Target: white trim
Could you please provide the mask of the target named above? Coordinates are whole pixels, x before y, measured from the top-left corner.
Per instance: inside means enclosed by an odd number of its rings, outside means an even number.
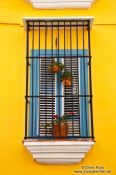
[[[94,142],[90,140],[86,141],[55,141],[57,142],[53,141],[42,141],[44,142],[40,141],[41,142],[37,141],[38,142],[31,140],[25,140],[24,143],[25,146],[33,146],[31,145],[36,146],[45,146],[43,145],[48,146],[52,146],[50,145],[59,146],[63,146],[67,145],[70,146],[68,145],[79,146],[85,146],[83,145],[87,146],[91,146],[94,145]]]
[[[26,22],[30,20],[35,21],[39,21],[37,20],[42,21],[44,20],[47,21],[51,22],[49,21],[60,20],[58,21],[62,20],[60,21],[64,20],[68,20],[66,21],[71,20],[79,20],[83,21],[86,20],[90,20],[90,28],[92,28],[94,17],[92,16],[79,16],[75,17],[77,16],[71,16],[73,17],[66,16],[68,17],[23,17],[23,23],[26,30],[27,23],[26,25]]]
[[[94,0],[26,0],[26,2],[30,3],[34,8],[41,9],[63,9],[67,8],[71,9],[73,8],[77,9],[76,8],[80,9],[84,9],[91,8],[92,4],[96,1]]]
[[[84,158],[86,154],[91,148],[94,144],[94,142],[93,141],[88,139],[88,141],[81,141],[77,140],[73,141],[36,141],[26,140],[24,141],[24,145],[27,149],[32,155],[32,156],[38,163],[45,164],[72,164],[81,162]]]
[[[41,162],[40,159],[36,159],[36,161],[40,164],[53,164],[51,165],[60,164],[64,164],[62,165],[67,164],[65,165],[70,164],[71,165],[72,164],[76,164],[81,162],[82,160],[83,159],[79,159],[75,158],[77,159],[66,159],[68,160],[64,159],[41,159]]]

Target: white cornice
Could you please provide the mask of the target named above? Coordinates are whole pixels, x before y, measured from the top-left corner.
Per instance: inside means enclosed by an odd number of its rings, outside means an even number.
[[[86,9],[90,8],[95,1],[96,0],[25,0],[29,3],[32,4],[33,7],[39,9],[70,9],[74,8],[77,9],[75,8],[82,9]]]
[[[37,141],[25,140],[24,143],[24,145],[31,154],[34,160],[41,164],[73,164],[81,162],[84,158],[85,156],[94,144],[94,142],[92,141],[56,141]]]

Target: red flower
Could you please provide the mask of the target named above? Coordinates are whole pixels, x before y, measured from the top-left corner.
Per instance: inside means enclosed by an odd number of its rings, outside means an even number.
[[[75,113],[73,112],[69,112],[68,115],[75,115]]]
[[[58,117],[58,115],[53,115],[53,117],[52,115],[53,119],[57,119]]]

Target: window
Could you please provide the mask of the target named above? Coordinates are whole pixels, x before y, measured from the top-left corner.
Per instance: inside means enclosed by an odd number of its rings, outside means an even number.
[[[29,138],[38,139],[47,139],[62,138],[71,139],[94,138],[93,127],[92,97],[91,72],[91,64],[90,41],[90,20],[80,20],[72,19],[68,20],[64,19],[56,20],[40,20],[27,20],[27,40],[26,73],[26,106],[25,129],[25,139]],[[64,65],[64,69],[56,73],[50,72],[49,67],[51,64],[53,68],[54,61],[60,64]],[[63,83],[62,77],[66,71],[71,73],[70,85],[66,86],[66,79]],[[62,124],[62,115],[63,116],[64,127]],[[64,135],[62,135],[62,131],[65,127]],[[54,119],[54,116],[59,118]],[[58,132],[56,135],[53,133]],[[56,122],[54,125],[55,120]]]

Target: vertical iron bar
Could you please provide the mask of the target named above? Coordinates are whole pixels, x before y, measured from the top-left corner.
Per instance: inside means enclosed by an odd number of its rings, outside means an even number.
[[[47,84],[46,71],[46,56],[47,42],[47,22],[45,22],[45,125],[46,127],[47,122],[46,124],[46,116],[47,112],[46,103],[46,94]],[[46,133],[47,129],[45,128],[45,135],[46,137]]]
[[[76,21],[76,37],[77,51],[77,75],[79,76],[79,58],[78,55],[79,57],[78,49],[79,45],[78,47],[79,44],[78,41],[79,43],[78,38],[79,40],[78,35],[78,21]],[[79,106],[79,111],[78,111],[77,112],[77,113],[79,116],[79,136],[80,134],[80,103]],[[79,97],[80,94],[79,93],[79,77],[78,78],[77,82],[78,86],[77,84],[77,89],[78,93],[77,91]],[[79,98],[78,96],[79,102],[80,100],[80,96]],[[79,112],[79,114],[78,113]]]
[[[28,59],[29,55],[29,25],[27,21],[27,25],[26,40],[26,97],[25,101],[26,99],[25,112],[25,139],[27,139],[27,125],[28,115],[27,117],[28,113],[28,96],[27,98],[28,94],[28,74],[29,70],[28,72],[29,61],[29,57]]]
[[[65,44],[66,36],[66,31],[65,33],[66,25],[64,20],[64,64],[65,68],[64,66],[64,72],[66,69],[66,56],[65,58],[66,54],[66,42]],[[66,84],[64,87],[64,96],[65,106],[64,104],[65,107],[64,112],[67,111],[66,100]],[[67,117],[66,119],[66,131],[68,134],[68,128],[67,121]]]
[[[83,59],[83,67],[84,81],[84,97],[85,95],[84,100],[85,112],[86,126],[86,131],[88,137],[88,130],[87,126],[88,128],[87,123],[87,112],[86,99],[86,85],[85,72],[85,58],[81,58]],[[83,30],[83,56],[85,56],[85,52],[84,54],[85,50],[85,39],[84,26],[84,20],[83,22],[83,28],[82,26]]]
[[[91,51],[90,36],[90,19],[88,22],[88,43],[89,57],[89,78],[90,92],[90,104],[91,118],[91,135],[94,140],[94,132],[93,117],[93,110],[92,95],[92,80],[91,65]]]
[[[71,73],[73,73],[72,70],[73,70],[72,67],[73,66],[72,63],[72,58],[73,60],[72,53],[72,23],[70,20],[70,52],[71,60],[70,58],[71,64]],[[73,112],[73,81],[71,77],[71,87],[72,101],[72,114]],[[73,120],[73,114],[72,116],[72,136],[74,136],[74,120],[73,122],[74,118]]]
[[[51,31],[51,51],[52,61],[52,65],[53,63],[53,22],[52,20]],[[53,135],[53,97],[54,99],[53,95],[54,91],[53,93],[53,72],[52,75],[52,137]]]
[[[59,120],[60,120],[60,116],[61,118],[60,113],[60,86],[58,86],[58,100],[59,114]],[[59,59],[59,20],[58,22],[58,66],[60,62]],[[60,123],[59,126],[59,136],[61,136],[60,129]],[[58,77],[58,82],[59,80],[59,75]],[[59,122],[60,122],[61,121],[59,121]]]

